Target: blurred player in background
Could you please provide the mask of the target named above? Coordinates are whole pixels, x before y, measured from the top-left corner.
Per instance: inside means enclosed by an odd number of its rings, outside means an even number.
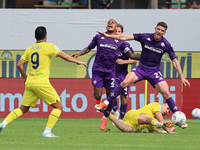
[[[161,106],[159,103],[155,102],[153,103],[151,103],[139,109],[136,109],[130,110],[126,113],[122,122],[114,117],[111,113],[108,118],[115,124],[118,129],[124,132],[133,132],[131,133],[138,132],[142,132],[142,130],[146,128],[151,132],[167,133],[171,133],[177,129],[171,126],[175,125],[171,122],[164,122],[163,116],[164,116],[171,112],[167,103],[163,103]],[[159,130],[154,127],[161,128],[162,128],[166,131]],[[173,128],[168,128],[171,127]]]
[[[190,84],[187,79],[184,78],[181,68],[174,51],[171,45],[163,36],[166,32],[167,28],[167,24],[164,22],[160,22],[156,25],[155,30],[155,32],[153,33],[132,34],[128,35],[123,34],[119,35],[109,35],[103,32],[97,32],[99,33],[106,37],[108,37],[116,39],[125,41],[128,40],[135,40],[140,42],[142,47],[142,51],[141,55],[140,64],[129,73],[120,85],[116,87],[108,98],[108,99],[104,101],[104,103],[95,106],[96,109],[99,110],[103,107],[107,107],[108,104],[121,93],[122,90],[132,83],[135,83],[142,80],[148,80],[154,88],[156,88],[162,95],[168,104],[170,109],[173,113],[179,110],[175,102],[171,96],[168,85],[161,73],[160,64],[162,56],[164,53],[168,53],[174,67],[178,73],[181,79],[182,83],[186,86],[190,87]],[[181,127],[184,128],[188,126],[185,122]]]
[[[94,90],[94,95],[96,103],[96,104],[100,104],[102,94],[102,90],[103,86],[106,90],[106,92],[107,98],[110,93],[111,93],[115,86],[116,63],[117,58],[120,53],[126,53],[126,55],[130,58],[135,59],[139,59],[139,56],[134,54],[130,51],[129,45],[127,42],[116,40],[102,36],[101,34],[97,34],[93,39],[89,45],[77,54],[77,53],[70,55],[73,57],[78,57],[85,54],[89,52],[97,46],[97,51],[94,63],[92,69],[92,83]],[[110,35],[115,35],[116,33],[117,27],[117,23],[114,19],[110,19],[107,23],[106,29],[106,33]],[[110,112],[112,108],[111,104],[108,109]],[[102,118],[102,121],[104,121],[104,118]]]
[[[116,59],[117,64],[116,69],[115,86],[118,86],[125,78],[128,73],[128,64],[134,64],[138,62],[135,60],[129,59],[127,55],[124,53],[120,53],[117,60]],[[120,99],[121,103],[120,108],[120,112],[119,114],[117,100],[116,97],[113,103],[113,109],[115,118],[117,118],[118,119],[120,115],[120,120],[122,121],[127,110],[127,98],[129,86],[125,88],[120,95]],[[111,107],[108,107],[104,112],[104,117],[103,115],[102,121],[100,127],[101,130],[105,130],[106,128],[107,121],[107,117],[108,117],[111,111]],[[122,34],[123,32],[124,27],[120,24],[117,24],[117,34]],[[129,43],[127,43],[129,47],[130,51],[131,50],[133,54],[134,52],[132,48]]]
[[[50,70],[51,60],[53,56],[62,58],[66,61],[78,64],[79,65],[81,64],[87,67],[86,63],[76,60],[63,52],[55,45],[52,43],[46,43],[47,37],[47,32],[45,27],[41,26],[36,28],[35,33],[36,42],[31,47],[27,48],[24,54],[18,62],[17,66],[20,72],[24,78],[25,85],[25,89],[22,102],[20,108],[15,109],[11,112],[9,114],[0,125],[0,132],[11,122],[27,112],[32,105],[33,108],[36,104],[39,98],[43,100],[47,105],[52,105],[53,109],[50,114],[47,122],[46,127],[42,135],[44,137],[59,137],[54,135],[51,131],[58,119],[61,113],[63,106],[57,93],[51,84],[49,80],[49,76]],[[23,66],[27,63],[29,63],[30,69],[30,73],[27,75]]]

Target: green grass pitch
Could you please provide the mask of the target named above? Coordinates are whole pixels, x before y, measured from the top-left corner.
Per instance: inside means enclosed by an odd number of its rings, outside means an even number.
[[[42,133],[46,125],[47,119],[35,118],[29,119],[18,119],[13,122],[6,127],[0,134],[0,149],[3,150],[113,150],[154,150],[158,149],[175,150],[200,150],[200,120],[187,120],[189,127],[186,129],[182,129],[177,126],[177,134],[151,133],[124,133],[120,131],[108,120],[107,125],[106,131],[101,131],[99,127],[102,119],[59,119],[52,131],[54,134],[60,136],[59,138],[46,138],[42,137]],[[1,122],[4,119],[0,119]]]

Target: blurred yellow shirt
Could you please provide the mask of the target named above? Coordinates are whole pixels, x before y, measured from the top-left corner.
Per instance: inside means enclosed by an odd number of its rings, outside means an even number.
[[[155,118],[155,114],[156,112],[160,112],[161,114],[161,105],[157,102],[153,102],[155,103],[151,103],[137,110],[141,111],[140,112],[140,114],[145,114],[149,116],[150,117],[151,117]]]

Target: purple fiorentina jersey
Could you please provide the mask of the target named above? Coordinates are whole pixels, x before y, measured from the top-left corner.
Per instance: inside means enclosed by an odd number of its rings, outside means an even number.
[[[160,65],[161,60],[162,56],[164,53],[168,53],[171,60],[175,59],[176,57],[176,56],[172,47],[170,43],[163,37],[160,41],[156,41],[154,38],[154,34],[147,33],[143,33],[141,34],[134,34],[134,40],[138,41],[140,42],[142,47],[142,51],[140,59],[140,63],[146,66],[151,67],[159,67]]]
[[[97,45],[97,51],[94,63],[92,69],[95,71],[99,71],[103,72],[108,73],[112,72],[116,70],[116,59],[117,59],[119,54],[122,50],[129,49],[126,42],[122,41],[115,40],[110,38],[105,37],[101,36],[103,35],[97,34],[93,39],[89,45],[88,48],[91,49],[95,48]]]
[[[117,64],[116,69],[116,78],[121,79],[121,81],[123,81],[128,73],[128,64],[122,64],[124,65]],[[118,58],[124,60],[128,60],[129,59],[126,54],[127,51],[125,51],[121,52],[118,56]],[[134,52],[132,48],[128,42],[127,44],[129,48],[132,52],[133,54]]]

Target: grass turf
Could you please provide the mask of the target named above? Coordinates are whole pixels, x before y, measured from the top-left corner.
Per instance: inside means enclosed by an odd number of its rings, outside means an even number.
[[[60,136],[59,138],[46,138],[42,137],[42,133],[46,125],[47,119],[35,118],[29,119],[18,119],[13,122],[6,127],[0,134],[0,149],[5,150],[71,150],[99,150],[106,149],[113,150],[111,149],[119,150],[117,149],[124,150],[134,149],[137,150],[153,150],[157,149],[178,150],[200,150],[200,141],[199,143],[200,132],[199,128],[200,122],[199,120],[187,120],[189,127],[186,129],[182,129],[177,126],[177,134],[150,133],[124,133],[120,131],[108,120],[107,127],[106,131],[101,131],[99,127],[102,119],[59,119],[52,131],[54,134]],[[1,122],[4,119],[0,119]]]

